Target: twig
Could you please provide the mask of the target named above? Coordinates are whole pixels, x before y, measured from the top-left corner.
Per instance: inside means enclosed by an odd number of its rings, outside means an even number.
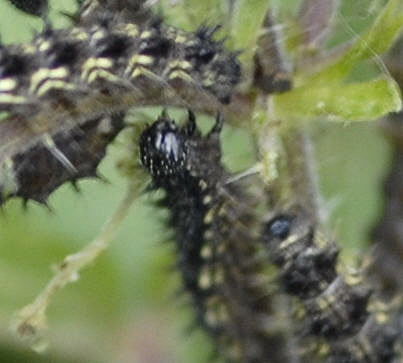
[[[286,161],[286,167],[288,175],[288,185],[292,194],[291,199],[298,206],[302,208],[309,213],[312,222],[320,222],[322,214],[320,210],[321,193],[318,186],[317,175],[311,140],[306,130],[297,129],[295,130],[289,130],[282,138]]]
[[[119,227],[127,215],[131,206],[141,192],[143,181],[135,180],[130,183],[127,193],[115,212],[105,224],[100,233],[96,238],[81,250],[74,254],[68,255],[64,259],[58,266],[55,274],[46,286],[33,302],[23,308],[18,312],[14,323],[13,328],[20,337],[30,343],[33,349],[40,351],[46,349],[46,342],[44,338],[44,334],[46,330],[46,311],[54,295],[65,286],[78,280],[80,271],[91,263],[102,253],[107,249],[115,237]]]

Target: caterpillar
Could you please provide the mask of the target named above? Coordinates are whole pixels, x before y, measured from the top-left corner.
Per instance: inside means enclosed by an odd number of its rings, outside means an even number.
[[[66,181],[74,181],[89,174],[93,174],[109,143],[123,127],[124,111],[132,107],[156,104],[183,105],[190,101],[196,108],[203,103],[213,110],[220,104],[228,102],[233,89],[240,79],[240,66],[234,53],[225,50],[222,42],[212,40],[214,28],[201,27],[195,33],[188,33],[164,24],[153,16],[146,19],[141,7],[136,7],[143,16],[139,24],[127,21],[127,16],[112,11],[113,6],[124,6],[118,2],[90,0],[84,3],[75,16],[76,24],[69,29],[55,30],[47,26],[30,44],[5,46],[0,46],[0,110],[7,113],[0,123],[0,204],[14,196],[43,202],[54,189]],[[98,125],[112,125],[105,136],[104,129],[97,136]],[[70,149],[70,143],[74,143],[78,149],[82,143],[83,155]],[[53,178],[49,171],[49,166],[56,166],[58,176]],[[94,142],[98,145],[95,153],[91,155],[85,149],[91,149]],[[88,160],[85,166],[80,167],[85,155]],[[25,11],[30,12],[29,8],[21,6]]]
[[[284,213],[279,213],[264,224],[262,235],[264,244],[268,251],[271,261],[279,267],[279,281],[285,292],[297,298],[299,303],[296,312],[301,321],[299,334],[314,341],[318,339],[323,342],[318,345],[327,363],[362,363],[395,362],[398,354],[395,348],[402,335],[392,321],[392,316],[388,316],[387,309],[379,310],[374,306],[383,305],[371,298],[372,289],[358,272],[342,275],[337,269],[338,249],[334,243],[327,243],[319,231],[315,231],[314,224],[303,210],[298,208]]]
[[[157,121],[145,129],[139,139],[141,163],[151,176],[153,189],[164,189],[165,197],[157,204],[168,208],[170,212],[169,225],[174,229],[178,263],[184,288],[190,295],[197,317],[197,321],[212,337],[220,356],[231,362],[268,362],[289,362],[294,353],[286,343],[286,335],[272,333],[270,325],[264,322],[269,319],[274,308],[271,294],[268,293],[265,279],[267,263],[258,257],[262,250],[255,233],[257,225],[255,214],[256,203],[250,195],[246,194],[241,185],[227,182],[230,174],[220,162],[221,154],[219,136],[223,121],[218,115],[215,125],[207,135],[203,136],[196,126],[194,114],[190,111],[185,125],[179,126],[164,112]]]

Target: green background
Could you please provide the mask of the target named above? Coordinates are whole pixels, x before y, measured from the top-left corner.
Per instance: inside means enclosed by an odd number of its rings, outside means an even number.
[[[164,213],[151,206],[152,197],[145,195],[134,205],[111,248],[83,273],[77,282],[68,286],[56,296],[49,309],[49,349],[40,355],[31,351],[10,332],[10,321],[17,310],[32,300],[52,275],[51,266],[62,260],[64,256],[79,249],[95,237],[103,224],[113,212],[125,193],[126,181],[116,169],[115,164],[128,150],[127,139],[123,134],[108,150],[108,156],[101,165],[101,173],[109,179],[109,184],[93,180],[85,180],[80,183],[83,193],[77,194],[70,185],[64,185],[50,197],[52,212],[31,202],[25,211],[18,200],[8,202],[0,213],[0,362],[13,363],[21,362],[132,363],[206,362],[211,352],[207,338],[199,330],[189,335],[187,330],[193,319],[185,299],[176,297],[179,281],[177,274],[169,271],[174,259],[172,244],[163,243],[170,235],[164,225]],[[349,260],[365,251],[369,229],[380,209],[380,182],[388,166],[389,150],[375,123],[361,123],[350,125],[323,123],[315,123],[313,129],[317,139],[318,169],[325,198],[332,220],[333,230],[344,250],[344,257]],[[344,0],[338,12],[336,30],[328,44],[337,44],[365,28],[378,13],[380,1]],[[18,12],[3,0],[0,4],[0,33],[5,43],[30,40],[34,29],[40,28],[40,22]],[[225,148],[225,160],[237,171],[252,165],[251,149],[246,132],[227,128],[224,134]],[[73,1],[53,1],[52,18],[57,26],[68,23],[57,12],[73,8]],[[283,17],[291,16],[299,1],[278,1],[273,2],[279,6]],[[370,63],[357,70],[357,79],[361,72],[371,72],[374,65]]]

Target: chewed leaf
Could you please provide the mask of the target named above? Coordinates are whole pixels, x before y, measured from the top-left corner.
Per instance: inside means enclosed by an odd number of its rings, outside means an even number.
[[[295,89],[290,92],[273,96],[272,104],[275,117],[282,119],[289,119],[295,122],[309,121],[315,119],[327,119],[333,121],[367,121],[376,119],[388,113],[400,111],[402,104],[399,88],[392,78],[381,78],[374,80],[360,83],[344,84],[332,84],[327,86],[309,87],[300,87]]]
[[[357,38],[347,49],[342,55],[329,65],[312,75],[301,74],[296,77],[296,83],[300,85],[313,82],[325,84],[325,83],[341,81],[349,74],[353,66],[358,62],[369,58],[373,58],[385,52],[391,47],[403,28],[403,0],[389,0],[377,18],[367,32]]]

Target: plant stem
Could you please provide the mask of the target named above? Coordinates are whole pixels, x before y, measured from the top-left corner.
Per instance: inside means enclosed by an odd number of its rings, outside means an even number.
[[[133,203],[138,197],[142,190],[140,180],[130,182],[127,193],[115,212],[105,224],[100,233],[94,240],[77,253],[66,256],[58,266],[55,274],[45,287],[39,294],[32,303],[26,306],[19,311],[14,325],[14,329],[21,338],[29,341],[33,349],[40,351],[46,349],[46,342],[44,339],[44,333],[46,330],[46,311],[54,295],[65,286],[78,280],[80,271],[91,264],[96,258],[106,250],[114,239],[121,224],[127,215]]]
[[[298,129],[293,129],[285,133],[282,138],[284,150],[284,154],[286,165],[289,189],[291,194],[291,199],[296,206],[304,209],[311,218],[312,222],[317,223],[321,222],[320,203],[321,198],[317,180],[317,176],[312,144],[309,134],[306,130]]]

